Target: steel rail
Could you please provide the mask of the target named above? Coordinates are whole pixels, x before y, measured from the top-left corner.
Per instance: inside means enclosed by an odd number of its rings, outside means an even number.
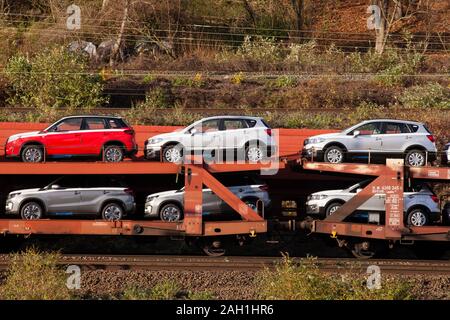
[[[63,255],[59,261],[59,265],[78,265],[84,270],[151,270],[158,271],[162,270],[183,271],[245,271],[260,270],[266,267],[273,268],[283,261],[281,257],[246,257],[242,256],[218,257],[194,256],[128,255],[88,255]],[[442,260],[396,260],[392,259],[360,260],[344,258],[320,258],[313,261],[320,271],[338,273],[354,272],[365,273],[368,267],[374,265],[380,267],[381,272],[392,274],[409,274],[450,275],[450,261]],[[0,270],[6,270],[10,262],[10,256],[3,254],[0,258]],[[294,263],[298,263],[306,258],[292,258]]]
[[[236,108],[187,108],[182,111],[189,113],[195,113],[208,115],[213,114],[254,114],[273,113],[277,112],[288,113],[302,112],[307,113],[341,113],[345,114],[354,112],[356,109],[346,108],[250,108],[246,109]],[[129,111],[132,109],[130,108],[96,108],[89,111],[83,111],[84,113],[93,114],[116,114]],[[14,108],[6,107],[2,107],[0,111],[14,113],[22,113],[35,112],[36,108],[20,107]],[[157,110],[157,114],[170,114],[178,109],[173,108],[161,108]],[[411,111],[411,109],[405,109],[398,109],[392,110],[392,112]],[[439,110],[439,112],[445,114],[450,113],[450,109],[445,110]],[[60,110],[64,112],[64,109]]]

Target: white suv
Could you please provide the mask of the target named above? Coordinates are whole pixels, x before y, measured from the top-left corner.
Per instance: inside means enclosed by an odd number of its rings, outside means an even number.
[[[262,118],[257,117],[237,116],[216,116],[202,119],[179,131],[154,136],[147,140],[145,144],[145,157],[148,159],[161,159],[165,162],[170,162],[177,163],[182,161],[185,154],[189,154],[201,152],[204,155],[215,157],[217,153],[223,154],[217,151],[226,151],[226,159],[234,158],[236,152],[248,161],[253,162],[257,162],[262,160],[268,156],[274,156],[276,149],[276,145],[272,130],[265,122]]]
[[[302,156],[316,160],[334,163],[341,163],[347,160],[355,160],[359,158],[366,159],[370,156],[372,160],[380,158],[394,157],[392,158],[404,157],[406,166],[424,166],[428,162],[436,161],[436,151],[435,138],[423,123],[409,121],[378,119],[363,122],[337,133],[317,135],[305,140],[302,152]]]
[[[440,219],[440,214],[439,199],[426,184],[419,184],[412,187],[408,192],[404,192],[404,203],[405,221],[406,225],[419,226],[427,225]],[[306,207],[307,214],[312,215],[318,215],[325,217],[332,214],[338,210],[344,203],[348,201],[371,182],[367,180],[342,190],[331,190],[314,193],[308,196]],[[354,215],[367,214],[366,219],[374,219],[379,223],[383,223],[380,214],[385,212],[385,194],[376,194],[358,208]],[[374,214],[375,218],[369,217]]]

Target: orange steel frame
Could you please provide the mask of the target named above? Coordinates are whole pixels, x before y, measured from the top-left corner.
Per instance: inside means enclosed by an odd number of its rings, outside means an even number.
[[[254,236],[258,233],[267,233],[267,221],[243,202],[209,173],[263,170],[271,166],[267,164],[252,164],[244,163],[216,164],[206,165],[201,162],[191,162],[194,164],[183,164],[179,165],[163,163],[139,162],[127,162],[111,164],[99,162],[95,163],[80,163],[70,162],[66,163],[48,162],[43,164],[4,163],[0,164],[0,174],[152,174],[184,174],[185,182],[184,217],[182,222],[170,222],[139,220],[140,221],[128,220],[113,222],[94,220],[54,220],[44,219],[40,220],[0,219],[0,234],[20,234],[24,235],[37,234],[105,235],[134,235],[175,236],[216,236],[246,234]],[[202,193],[203,185],[207,186],[219,197],[240,214],[243,220],[210,222],[204,222],[202,218]],[[278,167],[283,168],[286,163],[280,162]]]
[[[405,227],[403,220],[403,196],[405,179],[420,179],[446,181],[450,181],[450,168],[425,167],[417,168],[411,168],[403,166],[403,160],[395,159],[387,159],[386,165],[350,164],[335,164],[311,162],[303,162],[303,168],[309,170],[317,170],[322,171],[376,176],[378,177],[332,215],[322,220],[313,220],[311,228],[312,232],[330,234],[334,237],[347,236],[374,239],[396,240],[407,241],[415,240],[440,241],[450,241],[450,226]],[[362,204],[377,193],[385,193],[386,215],[384,225],[343,222],[345,218],[351,214]]]

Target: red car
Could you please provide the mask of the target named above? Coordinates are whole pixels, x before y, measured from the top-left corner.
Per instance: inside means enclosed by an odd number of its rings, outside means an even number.
[[[99,116],[73,116],[64,118],[58,121],[42,131],[16,134],[9,137],[6,143],[5,152],[6,157],[18,157],[24,162],[41,162],[48,158],[65,158],[85,156],[92,156],[99,157],[108,162],[117,162],[122,161],[125,156],[132,156],[136,154],[137,150],[137,145],[135,141],[135,132],[121,117]]]

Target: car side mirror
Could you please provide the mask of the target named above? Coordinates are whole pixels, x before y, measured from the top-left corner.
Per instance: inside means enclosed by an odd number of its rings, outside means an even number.
[[[353,136],[356,137],[362,134],[361,133],[359,130],[355,130],[353,133]]]
[[[52,185],[51,188],[52,190],[56,190],[61,189],[61,186],[56,184]]]
[[[190,131],[191,135],[195,135],[195,134],[199,133],[197,129],[194,128]]]

